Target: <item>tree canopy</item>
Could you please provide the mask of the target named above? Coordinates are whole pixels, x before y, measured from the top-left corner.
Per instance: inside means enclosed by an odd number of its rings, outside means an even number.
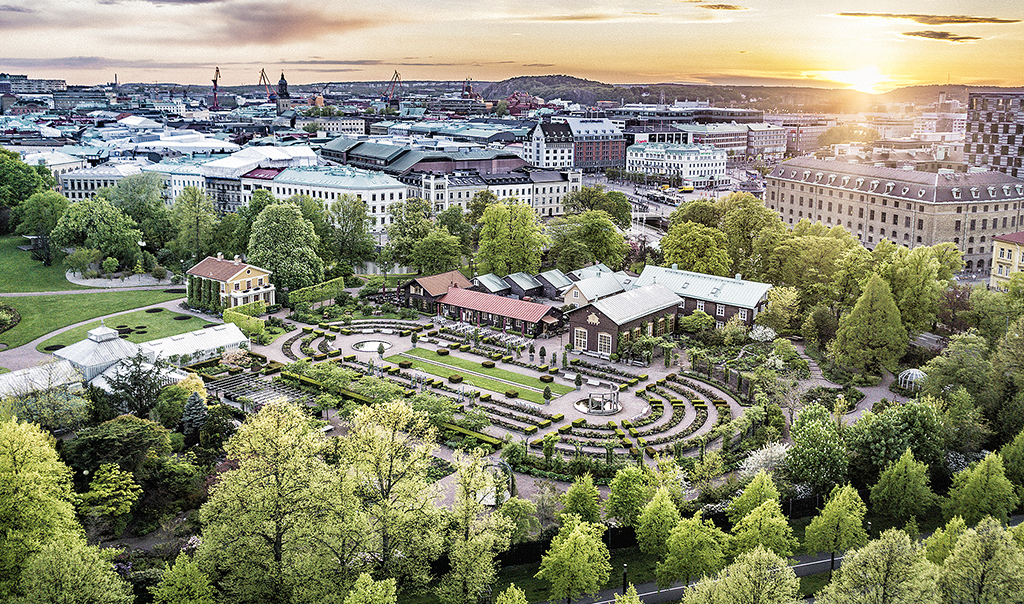
[[[316,252],[320,242],[311,223],[303,218],[298,207],[291,204],[275,204],[268,206],[262,211],[253,224],[248,246],[250,263],[272,271],[276,286],[293,290],[311,286],[323,281],[324,263]],[[280,244],[288,241],[288,245]]]

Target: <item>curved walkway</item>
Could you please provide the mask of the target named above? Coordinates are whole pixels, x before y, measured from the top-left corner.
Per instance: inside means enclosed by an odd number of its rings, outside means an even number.
[[[890,401],[907,402],[909,399],[889,390],[889,386],[896,380],[891,372],[885,371],[882,377],[882,381],[876,386],[854,386],[866,395],[852,411],[844,416],[844,420],[848,425],[856,422],[865,412],[870,411],[874,404],[879,402],[884,398]],[[839,388],[843,386],[825,378],[815,360],[807,355],[803,343],[796,343],[795,346],[801,357],[807,361],[811,369],[811,378],[800,382],[801,390],[805,391],[810,388],[818,386],[829,388]]]

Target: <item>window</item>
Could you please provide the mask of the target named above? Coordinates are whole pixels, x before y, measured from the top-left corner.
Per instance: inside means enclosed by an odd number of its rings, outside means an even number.
[[[587,349],[587,330],[583,328],[576,328],[574,331],[574,346],[575,350],[580,351]]]
[[[609,355],[611,354],[612,338],[610,334],[606,333],[598,333],[598,354]]]
[[[698,300],[696,304],[696,310],[702,311],[702,313],[705,309],[705,305],[704,301]]]
[[[578,299],[579,297],[579,292],[578,290],[574,290],[573,293],[573,297],[574,299]]]
[[[745,309],[740,309],[738,315],[739,313],[740,320],[745,321],[747,320],[747,310]]]
[[[235,282],[234,285],[234,289],[235,291],[239,291],[241,289],[240,286],[240,282]]]
[[[716,316],[724,316],[725,310],[725,305],[721,304],[716,304]]]

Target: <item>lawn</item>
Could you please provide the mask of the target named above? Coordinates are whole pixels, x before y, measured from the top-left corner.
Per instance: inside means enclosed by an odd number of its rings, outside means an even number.
[[[492,368],[483,368],[479,362],[450,355],[446,357],[440,357],[431,349],[426,349],[417,347],[407,352],[406,354],[444,363],[451,366],[492,376],[504,380],[524,385],[524,386],[543,389],[545,385],[549,385],[554,393],[561,395],[574,391],[574,387],[555,383],[545,384],[535,377],[525,375],[498,367]]]
[[[0,238],[0,293],[76,290],[89,288],[70,283],[65,276],[66,267],[59,261],[48,267],[43,266],[42,262],[32,260],[30,252],[18,250],[16,246],[26,244],[27,240],[19,236]]]
[[[463,383],[471,385],[477,388],[492,392],[495,396],[503,397],[505,391],[512,390],[518,391],[520,399],[540,404],[545,404],[541,392],[528,389],[474,375],[470,375],[460,371],[459,368],[448,365],[436,365],[413,357],[402,355],[393,355],[383,359],[396,365],[401,361],[410,361],[415,368],[423,372],[445,379],[454,374],[463,375]],[[443,357],[438,357],[439,362],[443,362]]]
[[[182,298],[183,294],[170,294],[157,290],[85,293],[79,294],[0,298],[0,303],[9,305],[17,309],[21,316],[21,322],[13,328],[0,334],[0,343],[7,344],[9,349],[20,346],[55,330],[72,324],[117,312],[129,310],[165,301]]]
[[[138,311],[111,318],[105,322],[107,327],[120,329],[125,326],[131,329],[127,339],[132,342],[139,343],[197,330],[211,323],[200,318],[164,310],[158,313],[151,313],[144,311]],[[99,326],[100,322],[96,321],[89,324],[71,329],[55,336],[37,345],[37,351],[48,352],[45,347],[59,345],[68,346],[86,338],[88,330]],[[175,317],[187,317],[183,320],[174,319]],[[145,329],[138,329],[144,325]]]

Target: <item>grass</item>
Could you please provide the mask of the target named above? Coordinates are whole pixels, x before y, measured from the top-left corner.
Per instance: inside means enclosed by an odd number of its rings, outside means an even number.
[[[518,398],[539,404],[545,404],[542,393],[517,387],[513,385],[474,375],[470,375],[460,372],[459,368],[448,365],[437,365],[412,357],[401,355],[393,355],[383,359],[396,365],[401,361],[410,361],[413,367],[423,372],[446,380],[451,375],[456,373],[463,376],[463,383],[468,384],[480,389],[490,391],[497,397],[504,397],[504,392],[508,390],[516,390],[520,393]],[[443,357],[438,357],[439,361],[443,363]]]
[[[0,374],[2,374],[7,373],[11,371],[10,369],[4,367],[0,367]]]
[[[816,574],[800,577],[799,597],[804,598],[812,596],[824,588],[830,581],[829,571]]]
[[[119,325],[127,325],[133,328],[143,325],[147,326],[144,334],[133,333],[129,334],[128,340],[135,343],[140,343],[196,330],[201,328],[211,322],[187,315],[166,311],[158,313],[148,313],[144,311],[138,311],[118,316],[106,322],[108,327],[115,328]],[[46,346],[57,345],[68,346],[86,338],[88,330],[99,326],[100,322],[96,321],[87,325],[74,328],[57,335],[37,345],[37,350],[43,353]],[[175,316],[188,316],[189,320],[174,320]]]
[[[451,366],[492,376],[504,380],[543,390],[545,385],[550,386],[553,393],[560,395],[574,391],[574,387],[553,383],[545,384],[535,377],[528,376],[512,371],[497,367],[493,368],[485,368],[481,366],[480,362],[453,356],[440,357],[431,349],[417,348],[410,350],[406,354],[437,361]]]
[[[17,309],[21,316],[21,322],[13,328],[0,334],[0,343],[7,344],[8,348],[15,348],[63,327],[94,318],[180,298],[182,294],[168,294],[158,290],[124,292],[109,292],[6,298],[0,298],[0,303],[9,305]]]
[[[70,283],[65,276],[66,268],[59,261],[46,268],[42,263],[31,259],[31,252],[18,250],[16,246],[26,244],[27,240],[19,236],[0,238],[0,293],[73,290],[90,288]]]

